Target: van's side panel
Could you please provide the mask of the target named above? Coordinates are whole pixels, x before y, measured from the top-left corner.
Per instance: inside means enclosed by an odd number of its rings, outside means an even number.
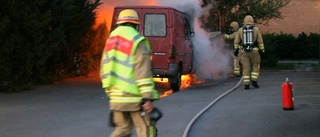
[[[176,33],[177,57],[177,62],[181,63],[182,70],[181,74],[186,74],[190,73],[192,65],[192,42],[189,36],[187,34],[186,36],[186,31],[187,27],[190,27],[185,23],[186,21],[185,14],[181,13],[182,12],[175,11],[175,23]]]
[[[186,34],[188,33],[187,29],[189,29],[189,33],[191,30],[190,21],[189,23],[185,14],[184,15],[184,31],[185,35],[184,40],[184,44],[185,48],[184,53],[185,54],[184,61],[184,65],[182,74],[187,74],[191,73],[193,65],[193,45],[190,34]]]
[[[176,60],[177,64],[183,65],[181,66],[183,71],[184,65],[184,54],[185,48],[184,43],[185,45],[184,37],[184,33],[183,18],[183,14],[177,11],[175,11],[174,14],[174,19],[175,37],[176,38],[175,41],[174,46],[176,50]]]

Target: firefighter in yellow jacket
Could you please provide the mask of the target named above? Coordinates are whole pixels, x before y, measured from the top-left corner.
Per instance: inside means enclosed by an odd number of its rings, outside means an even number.
[[[231,22],[229,30],[229,34],[225,34],[224,36],[227,41],[233,41],[231,43],[232,50],[234,50],[233,45],[234,40],[237,33],[238,33],[239,25],[237,22]],[[233,76],[231,77],[236,77],[240,76],[240,68],[238,55],[234,55],[233,58],[233,62],[232,60],[233,64],[232,66],[233,68]]]
[[[155,122],[151,120],[151,113],[154,109],[153,101],[160,99],[157,92],[155,89],[155,84],[152,78],[150,52],[151,54],[151,47],[147,39],[139,33],[136,29],[140,23],[138,13],[131,9],[125,9],[119,13],[116,24],[118,25],[116,29],[110,33],[110,35],[105,45],[102,57],[100,73],[101,77],[102,85],[109,99],[110,111],[112,112],[110,118],[115,129],[111,134],[110,137],[130,137],[132,133],[132,130],[135,126],[136,132],[138,137],[152,137],[156,136]]]
[[[259,53],[265,51],[264,46],[263,39],[260,30],[256,27],[254,25],[254,21],[252,16],[248,15],[244,18],[243,25],[244,26],[239,29],[234,41],[234,51],[235,55],[239,53],[240,61],[243,67],[243,79],[244,89],[249,89],[251,81],[252,86],[256,88],[259,88],[258,82],[260,70],[260,64],[261,58]]]

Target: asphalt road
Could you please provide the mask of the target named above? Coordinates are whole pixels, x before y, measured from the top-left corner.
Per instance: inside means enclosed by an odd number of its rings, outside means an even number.
[[[188,137],[320,137],[320,72],[261,72],[260,87],[259,89],[244,90],[241,86],[220,100],[202,115],[194,124],[189,132]],[[0,93],[0,137],[6,137],[106,137],[112,132],[113,128],[108,127],[107,123],[108,119],[108,99],[101,88],[99,80],[95,78],[83,78],[71,79],[58,82],[52,85],[39,86],[32,90],[18,93],[4,94]],[[163,111],[164,116],[158,123],[159,137],[182,137],[186,127],[192,118],[200,111],[216,98],[236,85],[240,78],[229,78],[229,79],[217,81],[208,81],[204,83],[192,85],[178,92],[171,94],[168,86],[164,84],[158,84],[157,88],[160,94],[165,93],[169,95],[162,98],[154,104]],[[281,86],[287,76],[294,85],[295,110],[291,111],[286,111],[282,110]]]

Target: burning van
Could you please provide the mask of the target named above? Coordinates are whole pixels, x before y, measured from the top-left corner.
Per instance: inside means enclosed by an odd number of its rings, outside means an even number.
[[[118,6],[114,8],[113,18],[111,26],[111,30],[116,29],[116,20],[120,11],[124,9],[132,9],[138,12],[140,19],[140,24],[137,30],[146,37],[150,41],[152,48],[152,70],[154,77],[163,78],[168,78],[171,88],[174,92],[180,89],[181,81],[181,76],[185,74],[189,74],[193,72],[193,47],[192,43],[191,38],[196,33],[194,33],[190,23],[190,19],[188,15],[175,9],[171,7],[163,6]]]

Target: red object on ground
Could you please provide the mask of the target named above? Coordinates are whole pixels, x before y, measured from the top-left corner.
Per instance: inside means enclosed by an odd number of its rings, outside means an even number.
[[[282,86],[282,96],[283,106],[283,110],[294,110],[293,95],[292,91],[293,89],[293,84],[287,81],[283,83]]]

